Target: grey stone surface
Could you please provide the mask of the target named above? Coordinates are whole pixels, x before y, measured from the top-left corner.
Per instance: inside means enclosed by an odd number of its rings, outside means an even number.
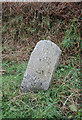
[[[26,71],[24,75],[24,76],[21,86],[21,90],[24,91],[28,91],[32,90],[32,91],[36,92],[40,90],[44,90],[44,91],[48,90],[49,86],[50,86],[53,75],[56,69],[57,65],[61,52],[60,48],[54,43],[48,40],[42,40],[38,42],[33,51],[31,54],[28,64]]]

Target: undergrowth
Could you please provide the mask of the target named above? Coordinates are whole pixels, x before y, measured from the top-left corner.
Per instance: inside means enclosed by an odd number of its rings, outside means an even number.
[[[15,63],[9,62],[7,62],[3,61],[3,69],[5,69],[5,70],[2,77],[3,89],[2,87],[3,97],[2,107],[3,113],[3,118],[51,118],[58,119],[63,118],[61,119],[68,118],[80,118],[81,113],[79,112],[81,111],[79,103],[78,103],[80,95],[79,90],[80,92],[80,69],[78,65],[79,59],[78,59],[75,57],[71,57],[72,62],[72,66],[69,62],[69,64],[64,66],[59,63],[55,74],[55,77],[48,91],[44,92],[45,91],[39,91],[38,93],[30,92],[32,93],[28,92],[23,93],[20,91],[20,87],[23,77],[25,71],[28,63],[24,62],[26,63],[18,62],[20,63],[13,62]],[[76,67],[74,67],[75,65],[73,64],[76,64]]]
[[[68,48],[66,49],[70,48],[71,51],[75,46],[76,48],[79,47],[80,43],[80,37],[77,31],[78,27],[77,19],[74,19],[76,20],[72,20],[68,25],[67,24],[64,30],[65,32],[64,39],[62,43],[61,41],[61,45],[63,49],[66,48],[64,49]]]
[[[2,44],[2,50],[3,58],[2,56],[3,61],[2,66],[2,115],[3,119],[8,118],[53,118],[58,120],[61,119],[67,118],[72,119],[77,119],[75,120],[81,119],[80,96],[81,98],[80,89],[80,54],[79,56],[80,48],[80,33],[81,25],[80,21],[81,17],[81,4],[79,3],[74,4],[74,3],[40,3],[41,4],[35,3],[25,3],[27,4],[21,3],[3,3],[2,6],[2,15],[3,13],[2,20],[2,39],[3,37]],[[35,93],[31,91],[32,92],[27,92],[23,93],[20,91],[20,87],[23,77],[25,71],[28,64],[29,57],[33,49],[38,41],[43,40],[43,39],[50,40],[58,45],[62,51],[61,58],[60,58],[58,66],[54,75],[54,78],[50,87],[46,92],[42,91]],[[71,9],[74,8],[74,10]]]

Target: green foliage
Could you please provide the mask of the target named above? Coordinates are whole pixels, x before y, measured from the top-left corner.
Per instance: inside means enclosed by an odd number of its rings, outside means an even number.
[[[70,22],[69,25],[66,26],[65,30],[65,34],[63,42],[62,41],[61,46],[63,46],[63,48],[68,48],[72,49],[73,47],[77,47],[78,43],[80,39],[79,35],[77,31],[78,26],[77,21],[78,20],[72,20],[71,24]],[[75,44],[74,45],[74,43],[75,43]]]
[[[74,104],[69,106],[71,110],[72,111],[73,111],[77,112],[77,108]]]
[[[12,63],[3,61],[3,69],[7,70],[6,71],[3,75],[2,77],[2,81],[3,87],[2,86],[3,96],[2,108],[3,112],[3,118],[52,118],[60,120],[58,119],[62,118],[75,118],[80,117],[79,105],[77,105],[77,99],[79,98],[79,94],[77,94],[77,93],[80,88],[80,80],[78,76],[80,75],[79,68],[78,69],[73,66],[72,68],[71,64],[70,64],[63,66],[63,65],[59,63],[57,70],[55,74],[55,77],[53,81],[51,86],[48,91],[44,92],[45,91],[40,91],[36,93],[32,92],[27,92],[23,93],[20,91],[20,87],[23,77],[25,71],[27,66],[27,63],[18,63],[14,62]],[[72,58],[71,56],[72,63],[75,62],[77,66],[78,61],[77,58]],[[71,94],[72,93],[73,93],[71,97],[70,97],[68,101],[66,101],[67,99]],[[77,108],[77,112],[76,110]],[[65,117],[64,116],[65,114]]]
[[[39,3],[41,4],[29,3],[24,4],[22,3],[7,3],[3,3],[3,14],[2,21],[3,19],[2,34],[3,39],[2,44],[2,50],[3,54],[2,61],[3,59],[2,67],[3,71],[2,72],[2,91],[3,95],[2,100],[2,115],[4,119],[9,118],[53,118],[58,120],[66,118],[73,119],[80,119],[81,117],[81,111],[79,103],[80,91],[80,56],[79,54],[77,55],[78,51],[77,50],[78,43],[80,40],[80,36],[78,31],[78,27],[80,31],[80,25],[79,21],[80,15],[80,9],[81,5],[77,4],[74,6],[69,5],[65,4],[58,3]],[[42,39],[49,39],[61,47],[62,51],[62,55],[55,74],[52,83],[48,91],[44,92],[45,91],[40,91],[36,93],[32,92],[28,92],[22,93],[20,90],[20,88],[24,73],[26,69],[28,63],[26,62],[25,64],[25,60],[27,60],[27,55],[29,59],[29,56],[36,43]],[[77,21],[74,17],[74,20],[70,21],[70,17],[73,18],[74,16],[73,14],[77,15]],[[69,55],[73,53],[72,49],[74,49],[74,53],[78,56]],[[61,44],[62,38],[64,38],[63,42]],[[67,54],[67,48],[70,48],[68,52]],[[67,18],[67,22],[66,22],[64,18]],[[76,9],[77,6],[77,11]],[[69,12],[68,10],[69,7]],[[73,10],[71,9],[74,8]],[[62,33],[64,32],[65,34]]]

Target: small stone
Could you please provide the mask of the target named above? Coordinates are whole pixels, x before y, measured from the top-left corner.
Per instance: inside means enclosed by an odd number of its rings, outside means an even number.
[[[32,91],[36,92],[42,90],[46,91],[46,89],[47,91],[51,83],[53,76],[54,73],[56,69],[57,65],[61,52],[60,48],[54,43],[48,40],[42,40],[38,42],[33,51],[31,54],[28,64],[26,71],[24,75],[24,76],[21,86],[21,90],[24,91]]]

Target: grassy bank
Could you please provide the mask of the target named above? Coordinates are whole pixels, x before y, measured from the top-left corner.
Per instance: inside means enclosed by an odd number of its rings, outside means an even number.
[[[20,87],[23,77],[25,71],[27,66],[27,62],[22,63],[22,62],[17,63],[15,62],[7,62],[3,61],[3,69],[5,70],[3,73],[2,79],[3,83],[3,101],[2,105],[3,113],[3,118],[44,118],[63,118],[80,118],[80,107],[79,102],[80,92],[79,94],[80,88],[80,68],[78,64],[79,64],[79,56],[75,57],[70,57],[71,63],[68,63],[70,64],[64,66],[59,63],[57,68],[53,82],[48,91],[44,92],[45,91],[41,91],[37,93],[30,92],[32,93],[27,92],[25,93],[21,93],[20,88]]]
[[[78,3],[35,3],[3,3],[2,8],[2,39],[3,37],[2,44],[2,79],[2,91],[3,95],[2,100],[2,115],[4,119],[7,118],[47,118],[62,119],[66,118],[75,119],[77,120],[81,118],[80,97],[81,97],[80,90],[80,64],[81,32],[81,9],[80,11],[81,5],[82,4]],[[37,42],[44,39],[46,40],[50,40],[59,46],[62,51],[62,52],[54,77],[53,81],[48,91],[44,92],[45,91],[40,91],[37,93],[30,92],[23,93],[20,91],[20,87],[28,62],[31,53]]]

